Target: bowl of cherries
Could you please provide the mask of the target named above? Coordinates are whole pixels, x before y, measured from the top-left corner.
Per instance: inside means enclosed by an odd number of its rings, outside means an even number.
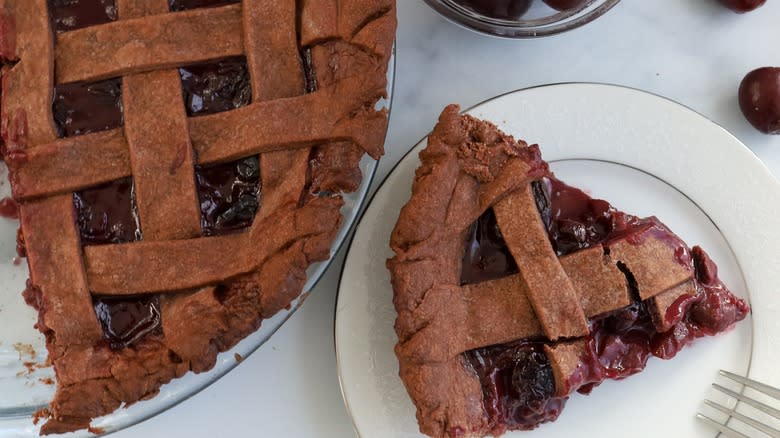
[[[427,4],[446,18],[455,23],[484,34],[508,38],[533,38],[561,33],[584,25],[598,18],[617,4],[621,0],[424,0]]]

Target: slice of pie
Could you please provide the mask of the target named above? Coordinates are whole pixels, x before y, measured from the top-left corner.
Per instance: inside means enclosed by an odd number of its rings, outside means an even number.
[[[639,219],[556,179],[542,159],[537,145],[530,146],[499,131],[493,124],[460,114],[457,105],[446,107],[421,154],[410,200],[402,210],[390,242],[396,256],[387,262],[393,281],[400,375],[416,407],[420,431],[435,437],[499,435],[508,430],[526,430],[556,419],[573,391],[586,394],[606,379],[620,379],[641,371],[651,355],[668,360],[696,338],[720,333],[746,317],[750,308],[719,280],[716,266],[701,247],[690,248],[656,217]]]
[[[376,159],[382,154],[388,112],[375,108],[386,93],[386,74],[396,26],[395,0],[0,0],[0,58],[2,62],[2,147],[21,221],[20,250],[26,253],[31,277],[24,298],[40,312],[37,327],[44,333],[58,384],[42,434],[87,428],[91,419],[156,394],[162,384],[189,371],[202,372],[214,367],[217,353],[228,349],[301,294],[309,264],[327,258],[341,222],[342,193],[356,190],[361,178],[359,163],[366,152]]]

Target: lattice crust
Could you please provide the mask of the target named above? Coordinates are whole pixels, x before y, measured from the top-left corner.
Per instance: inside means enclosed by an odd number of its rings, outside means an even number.
[[[90,419],[157,393],[160,385],[191,370],[199,373],[213,367],[218,352],[229,348],[301,293],[308,264],[328,257],[331,242],[340,225],[341,197],[303,197],[312,146],[320,146],[325,173],[316,183],[329,190],[354,189],[361,176],[352,170],[364,152],[377,159],[382,153],[388,114],[373,109],[386,90],[386,72],[396,26],[394,0],[243,1],[225,6],[169,12],[168,0],[116,0],[118,20],[54,35],[45,0],[0,0],[0,56],[14,66],[3,70],[2,82],[2,133],[14,196],[20,203],[20,216],[32,281],[26,295],[40,310],[39,328],[46,334],[49,353],[57,374],[57,394],[50,407],[51,419],[43,426],[42,433],[56,433],[87,427]],[[231,161],[260,154],[263,201],[250,229],[242,233],[202,238],[198,197],[193,174],[194,166]],[[73,192],[129,176],[133,178],[143,239],[137,242],[83,247],[74,218]],[[123,128],[58,139],[52,112],[54,84],[105,79],[122,77]],[[253,98],[251,104],[235,110],[191,118],[185,113],[178,67],[238,55],[246,56]],[[160,299],[162,333],[121,351],[107,348],[92,302],[92,295],[132,295],[164,292]],[[318,89],[307,94],[300,52],[309,49]],[[328,177],[327,170],[341,168],[354,174],[346,178]]]
[[[432,436],[458,436],[491,431],[482,403],[483,393],[477,376],[462,361],[466,351],[528,338],[555,340],[581,339],[589,333],[587,319],[628,306],[633,302],[626,277],[619,267],[620,263],[634,274],[641,300],[650,299],[660,329],[667,309],[681,296],[695,294],[692,271],[675,262],[674,248],[647,231],[647,235],[634,236],[640,243],[616,239],[606,250],[599,245],[558,258],[552,247],[531,190],[531,183],[549,172],[538,154],[538,149],[500,133],[492,124],[458,114],[457,105],[445,108],[421,155],[411,198],[402,210],[390,242],[396,256],[387,262],[392,274],[394,302],[398,315],[395,326],[399,339],[396,349],[405,386],[416,405],[421,431]],[[490,207],[520,273],[499,279],[460,286],[462,259],[467,228]],[[581,342],[569,342],[546,348],[561,396],[568,393],[565,383],[574,370],[583,349]]]

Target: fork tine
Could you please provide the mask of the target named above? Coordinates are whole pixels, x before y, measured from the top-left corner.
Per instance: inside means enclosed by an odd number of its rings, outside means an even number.
[[[721,375],[763,393],[779,400],[780,400],[780,389],[775,388],[760,382],[747,378],[740,376],[730,372],[724,370],[720,370],[720,375]]]
[[[761,402],[735,392],[718,384],[714,383],[711,385],[716,389],[726,394],[771,416],[777,419],[780,419],[780,410],[774,408]]]
[[[705,404],[720,411],[721,412],[747,424],[756,429],[772,437],[776,437],[780,438],[780,431],[772,427],[759,422],[753,419],[733,410],[719,404],[710,400],[704,400]]]
[[[704,415],[698,412],[697,417],[703,421],[719,431],[723,434],[729,437],[734,438],[750,438],[750,437],[739,432]]]

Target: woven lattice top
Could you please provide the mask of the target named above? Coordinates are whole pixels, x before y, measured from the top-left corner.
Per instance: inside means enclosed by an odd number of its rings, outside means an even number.
[[[312,170],[313,147],[318,147],[330,167],[353,173],[356,163],[339,164],[339,157],[357,149],[377,158],[381,156],[388,115],[373,108],[386,91],[386,70],[395,30],[394,1],[343,0],[289,1],[246,0],[221,2],[218,6],[172,12],[169,0],[107,0],[115,19],[108,22],[55,33],[52,9],[57,2],[42,0],[1,0],[0,5],[0,56],[10,64],[2,70],[2,131],[14,197],[18,202],[31,279],[28,297],[41,311],[39,327],[46,335],[59,382],[46,432],[84,427],[91,418],[155,393],[160,384],[191,369],[199,372],[212,366],[216,352],[226,349],[300,294],[308,264],[326,257],[340,220],[341,197],[304,195],[321,166]],[[243,232],[204,237],[195,168],[259,155],[262,201],[250,228]],[[73,193],[131,177],[142,240],[83,247],[74,215]],[[252,102],[239,108],[202,116],[187,116],[179,67],[234,57],[245,57]],[[113,79],[121,80],[122,126],[62,138],[51,109],[56,87]],[[130,349],[100,348],[105,333],[95,313],[92,297],[133,296],[160,292],[161,333]],[[203,325],[188,323],[203,318]]]
[[[436,178],[436,186],[449,179],[452,186],[450,199],[444,206],[460,206],[447,209],[439,226],[406,226],[423,208],[430,217],[430,202],[418,194],[406,206],[394,234],[394,248],[400,256],[391,263],[394,270],[408,270],[443,240],[451,240],[460,250],[446,252],[453,267],[421,296],[411,292],[398,294],[400,355],[424,362],[447,361],[466,351],[526,338],[573,339],[589,334],[587,320],[631,304],[629,286],[619,264],[631,271],[641,300],[649,299],[692,280],[692,268],[676,262],[675,250],[682,242],[665,242],[658,237],[650,222],[638,224],[637,230],[609,242],[608,252],[599,245],[559,257],[551,243],[531,185],[547,172],[534,147],[515,143],[510,137],[487,132],[473,120],[452,114],[447,111],[430,140],[429,148],[448,147],[461,137],[470,139],[448,154],[459,172],[456,178]],[[490,256],[480,257],[477,267],[470,266],[468,257],[462,261],[464,234],[472,223],[482,220],[488,210],[493,226],[509,250],[506,272],[466,278],[467,270],[485,270]],[[409,231],[431,234],[420,240],[421,235],[409,236]],[[434,180],[419,179],[416,184],[433,184]],[[475,151],[467,150],[470,141]],[[480,244],[467,242],[466,247]],[[496,163],[486,166],[478,162]]]

